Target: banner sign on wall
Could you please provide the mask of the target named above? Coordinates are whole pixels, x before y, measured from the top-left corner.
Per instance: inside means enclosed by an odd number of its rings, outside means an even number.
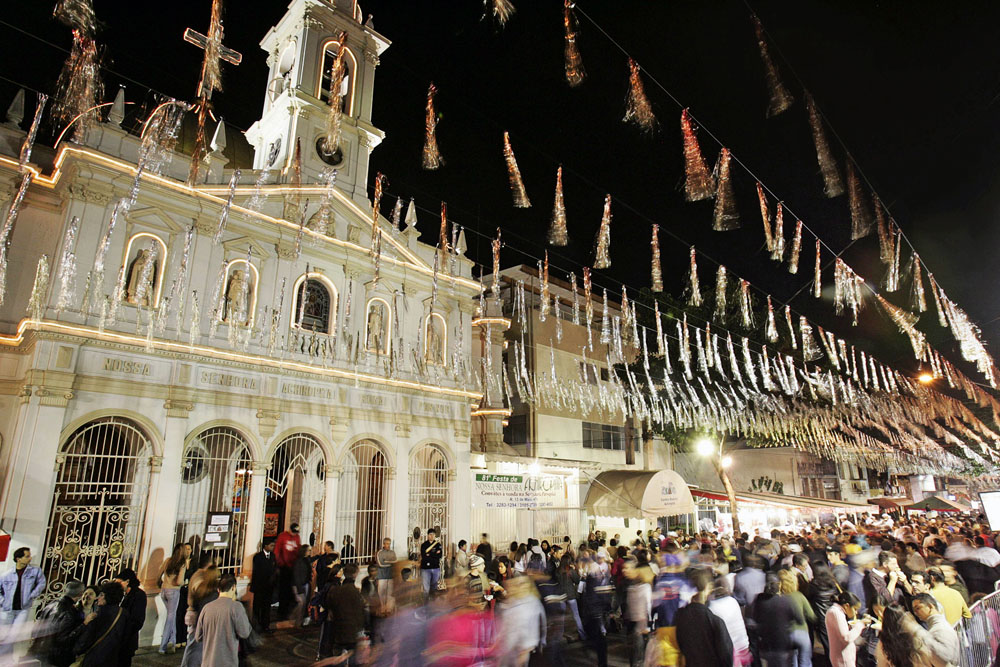
[[[481,509],[532,509],[563,508],[567,506],[567,490],[564,478],[557,475],[504,475],[488,473],[476,473],[473,481],[472,498],[472,506]]]

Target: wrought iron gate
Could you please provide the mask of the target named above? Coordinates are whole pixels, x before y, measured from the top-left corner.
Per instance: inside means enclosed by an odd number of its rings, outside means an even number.
[[[367,563],[372,560],[380,547],[382,538],[390,536],[389,515],[391,492],[390,466],[384,453],[375,442],[363,441],[354,445],[349,452],[339,484],[337,512],[337,538],[342,541],[343,536],[350,535],[353,539],[356,550],[356,560],[360,563]]]
[[[43,602],[58,598],[67,582],[78,580],[90,585],[109,581],[121,568],[134,567],[138,563],[148,494],[152,444],[145,432],[131,420],[119,417],[107,417],[88,422],[73,433],[57,455],[58,473],[41,566],[48,582]]]
[[[304,543],[314,531],[318,540],[322,538],[323,511],[325,499],[325,458],[319,442],[311,435],[300,433],[289,436],[280,442],[274,451],[267,479],[266,498],[284,498],[288,511],[285,520],[285,528],[294,522],[298,522]]]
[[[187,447],[183,461],[182,480],[175,533],[175,542],[191,542],[197,552],[201,549],[200,537],[204,530],[208,512],[232,512],[230,541],[226,547],[213,552],[219,571],[237,573],[242,566],[252,474],[252,461],[246,439],[234,428],[221,426],[207,429],[198,435]]]
[[[443,543],[447,541],[448,529],[449,474],[447,461],[442,451],[433,445],[424,445],[414,452],[410,459],[409,472],[408,530],[419,526],[423,535],[430,528],[438,527],[441,532],[439,536]],[[414,552],[419,545],[409,544],[409,551]]]

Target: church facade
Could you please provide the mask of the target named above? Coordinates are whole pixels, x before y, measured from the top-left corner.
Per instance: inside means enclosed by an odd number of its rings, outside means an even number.
[[[77,142],[36,148],[27,169],[32,177],[10,243],[5,297],[0,308],[0,527],[12,535],[12,547],[29,546],[48,579],[47,597],[55,597],[69,579],[96,583],[128,565],[153,589],[162,563],[177,542],[212,550],[222,570],[241,574],[263,539],[298,522],[304,540],[352,539],[360,559],[371,557],[385,536],[406,553],[413,527],[441,526],[449,542],[470,537],[469,472],[472,429],[499,436],[502,411],[482,411],[479,352],[493,348],[477,314],[479,290],[457,233],[446,249],[420,243],[415,227],[398,229],[384,216],[373,216],[368,179],[368,156],[384,136],[371,123],[375,69],[388,41],[361,22],[358,9],[309,0],[293,0],[284,18],[263,39],[270,69],[262,117],[246,135],[256,153],[253,168],[236,175],[222,154],[227,140],[223,124],[194,185],[186,184],[189,156],[168,151],[162,170],[137,174],[150,142],[121,128],[123,98]],[[343,34],[347,40],[341,143],[336,152],[324,150],[330,62]],[[23,182],[17,155],[26,132],[14,107],[0,131],[0,186],[9,201]],[[51,268],[48,282],[34,279],[43,254]]]

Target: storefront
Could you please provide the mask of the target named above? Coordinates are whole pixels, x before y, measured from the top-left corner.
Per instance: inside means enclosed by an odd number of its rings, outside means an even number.
[[[590,485],[584,504],[592,529],[606,531],[609,535],[620,534],[631,537],[637,531],[645,531],[661,524],[660,519],[688,515],[695,511],[695,505],[687,484],[679,474],[671,470],[649,471],[614,470],[602,472],[591,479]]]

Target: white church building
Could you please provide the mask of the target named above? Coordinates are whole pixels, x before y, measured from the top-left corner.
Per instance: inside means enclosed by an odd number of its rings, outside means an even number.
[[[470,442],[479,431],[499,442],[503,412],[482,405],[478,368],[486,330],[476,312],[480,287],[463,252],[464,237],[443,253],[419,241],[416,228],[397,230],[383,214],[374,233],[368,169],[370,153],[385,136],[371,124],[376,68],[389,41],[362,23],[358,9],[315,0],[292,0],[284,17],[261,41],[270,69],[261,117],[245,135],[255,152],[253,168],[244,169],[232,188],[224,124],[214,132],[211,151],[194,186],[186,185],[190,156],[170,151],[162,170],[136,175],[144,138],[123,130],[123,94],[78,141],[36,147],[26,169],[32,177],[13,230],[0,324],[0,528],[12,535],[11,549],[28,545],[48,580],[47,597],[74,578],[93,584],[129,565],[152,592],[162,563],[177,542],[214,549],[221,569],[241,574],[264,538],[298,522],[305,540],[353,538],[360,558],[371,557],[384,536],[405,554],[413,527],[440,526],[452,541],[471,537]],[[33,106],[13,104],[0,131],[0,194],[10,202],[23,182],[18,157]],[[345,96],[340,151],[323,151],[330,68],[342,30],[347,35]],[[43,254],[51,270],[47,284],[35,282],[36,268]],[[95,264],[106,240],[104,280]],[[382,246],[377,264],[370,247],[376,233]],[[133,204],[123,207],[134,181],[139,185]],[[66,283],[65,266],[76,267],[76,280]],[[296,149],[301,150],[301,176],[295,170]]]

